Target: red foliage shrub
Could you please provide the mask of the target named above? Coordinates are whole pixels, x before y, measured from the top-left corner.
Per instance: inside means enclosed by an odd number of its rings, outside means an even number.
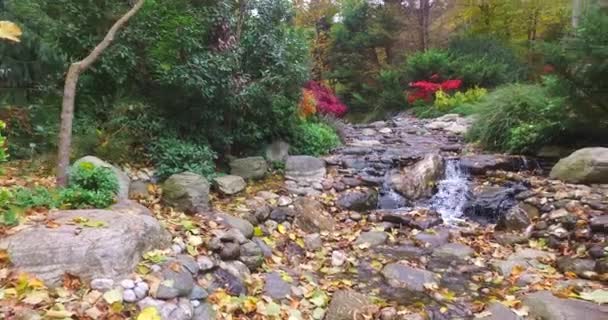
[[[336,96],[330,88],[318,82],[310,80],[306,83],[304,88],[311,91],[314,96],[316,101],[316,110],[318,113],[330,115],[340,118],[344,116],[348,110],[347,106],[342,103],[340,99]]]
[[[440,79],[438,75],[434,75],[431,77],[431,81],[420,81],[409,84],[414,90],[408,94],[408,102],[412,104],[419,100],[423,100],[429,102],[433,99],[435,93],[440,90],[447,92],[457,90],[461,87],[463,81],[459,80],[447,80],[440,83],[432,82],[432,80]]]

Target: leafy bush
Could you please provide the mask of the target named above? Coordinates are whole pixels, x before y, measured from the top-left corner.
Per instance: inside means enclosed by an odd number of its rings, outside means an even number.
[[[408,103],[413,104],[419,100],[423,100],[427,102],[431,102],[434,97],[435,93],[439,91],[451,91],[459,89],[462,83],[460,80],[447,80],[441,83],[435,82],[438,76],[436,75],[432,77],[431,81],[418,81],[410,84],[410,87],[414,89],[413,91],[408,94]]]
[[[157,174],[159,178],[164,179],[173,174],[180,173],[187,171],[199,174],[208,177],[213,175],[215,171],[214,161],[217,155],[212,151],[210,147],[204,144],[197,144],[189,141],[181,140],[177,138],[169,137],[171,138],[162,138],[152,144],[149,152],[156,169]]]
[[[555,138],[563,129],[568,117],[565,111],[564,98],[551,96],[547,89],[540,85],[534,85],[513,84],[500,87],[475,106],[479,114],[469,133],[469,139],[480,142],[486,148],[499,151],[518,152],[533,152],[539,147]]]
[[[431,79],[435,75],[443,75],[450,76],[451,74],[450,55],[445,51],[437,49],[433,49],[423,52],[418,52],[408,57],[406,63],[405,71],[409,80],[413,82]]]
[[[463,80],[465,87],[479,86],[484,87],[494,87],[506,83],[510,83],[525,79],[526,67],[514,50],[503,43],[495,39],[484,37],[461,37],[455,39],[450,42],[448,51],[450,67],[453,76]]]
[[[117,177],[111,169],[94,165],[88,162],[83,162],[73,167],[70,172],[69,187],[60,191],[59,199],[62,207],[73,208],[105,208],[111,205],[114,201],[119,187]]]
[[[325,114],[330,115],[334,117],[341,118],[347,112],[347,108],[334,93],[329,87],[321,83],[314,81],[310,81],[306,83],[305,88],[311,92],[314,96],[315,100],[316,111],[320,114]]]
[[[59,192],[59,196],[61,204],[61,207],[73,209],[92,208],[106,208],[113,204],[115,200],[115,194],[102,191],[94,191],[76,187],[71,187],[69,188],[63,189]]]
[[[434,107],[441,111],[447,112],[457,107],[477,102],[481,100],[487,93],[487,89],[476,87],[463,92],[456,92],[455,94],[451,95],[442,90],[436,92],[435,95]]]
[[[112,194],[116,194],[119,187],[117,178],[112,169],[95,165],[89,162],[82,162],[71,168],[69,180],[69,186],[72,188],[78,188],[89,191],[97,191]]]
[[[340,140],[336,132],[329,126],[323,123],[307,122],[302,122],[295,127],[293,139],[291,141],[293,153],[296,154],[318,156],[326,154],[334,148],[340,145]]]

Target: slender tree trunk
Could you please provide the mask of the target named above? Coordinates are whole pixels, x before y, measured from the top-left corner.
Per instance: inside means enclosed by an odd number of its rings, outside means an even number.
[[[573,28],[578,28],[580,20],[580,18],[582,10],[582,6],[583,0],[573,0],[572,7],[572,24]]]
[[[91,52],[87,57],[80,61],[75,62],[69,67],[65,82],[63,101],[62,105],[61,120],[59,138],[59,144],[57,174],[56,185],[62,187],[68,186],[68,171],[71,151],[72,129],[76,92],[79,76],[91,66],[112,43],[117,33],[128,21],[133,16],[139,11],[143,5],[145,0],[138,0],[132,8],[113,25],[104,38]]]
[[[424,51],[428,50],[429,46],[429,39],[430,17],[430,11],[431,7],[430,0],[420,0],[420,6],[418,10],[419,29],[421,50]]]

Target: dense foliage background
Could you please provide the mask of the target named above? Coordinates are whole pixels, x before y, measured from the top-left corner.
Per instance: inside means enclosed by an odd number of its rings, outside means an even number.
[[[139,162],[155,164],[161,178],[186,169],[210,176],[231,156],[262,154],[264,145],[279,137],[292,143],[292,152],[320,155],[339,145],[337,117],[366,121],[410,109],[422,118],[453,112],[476,116],[479,120],[468,137],[486,147],[504,151],[533,153],[545,144],[597,144],[608,131],[606,97],[607,88],[608,22],[606,11],[590,1],[577,28],[571,26],[571,1],[524,0],[486,1],[243,0],[223,1],[191,0],[148,0],[91,70],[83,74],[77,90],[74,157],[92,153],[112,162]],[[17,22],[23,29],[22,43],[0,42],[0,119],[6,122],[9,154],[14,158],[28,158],[55,152],[63,81],[68,64],[87,55],[117,18],[129,8],[129,0],[8,0],[0,2],[0,19]],[[508,116],[509,121],[493,121]]]

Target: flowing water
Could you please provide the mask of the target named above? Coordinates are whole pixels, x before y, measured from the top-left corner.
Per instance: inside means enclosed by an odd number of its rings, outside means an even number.
[[[446,161],[444,177],[438,184],[438,192],[431,198],[430,207],[439,213],[444,221],[449,224],[461,220],[460,218],[463,214],[463,210],[468,198],[470,186],[468,174],[461,169],[458,160],[452,159]]]

